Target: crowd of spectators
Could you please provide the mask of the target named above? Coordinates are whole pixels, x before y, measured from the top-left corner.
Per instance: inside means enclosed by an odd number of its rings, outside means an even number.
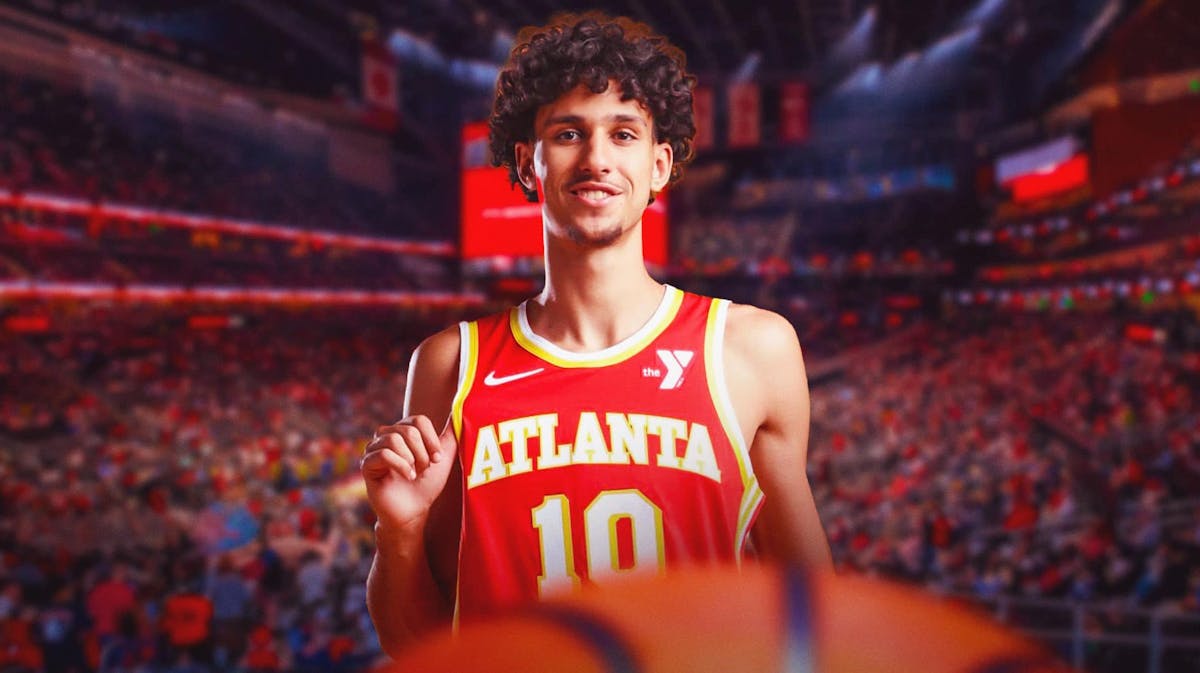
[[[449,266],[443,258],[322,245],[309,241],[257,238],[178,228],[149,223],[105,220],[78,214],[64,214],[0,206],[0,279],[52,282],[88,282],[117,285],[134,284],[158,284],[174,286],[221,286],[251,288],[269,287],[393,291],[432,289],[440,291],[452,286]]]
[[[187,67],[198,68],[228,80],[256,87],[287,90],[321,98],[345,97],[348,88],[345,74],[323,59],[313,55],[252,11],[236,4],[222,3],[187,6],[148,6],[135,2],[96,2],[92,0],[22,0],[16,4],[43,17],[156,56],[177,61]],[[345,21],[345,12],[335,6],[331,15],[322,17],[332,29],[322,33],[323,39],[337,40],[336,45],[348,56],[355,53],[358,43]]]
[[[963,318],[906,335],[882,350],[856,359],[839,377],[814,388],[809,462],[820,510],[837,560],[843,566],[905,578],[952,592],[990,598],[1002,595],[1114,602],[1126,606],[1164,606],[1200,615],[1200,504],[1194,500],[1200,478],[1200,421],[1194,401],[1195,376],[1155,344],[1138,344],[1123,338],[1119,323],[1105,316],[1066,315],[1005,316],[1003,320]]]
[[[402,320],[384,315],[262,312],[237,329],[190,331],[165,315],[128,316],[81,309],[71,328],[42,335],[4,335],[0,353],[0,433],[9,449],[0,454],[0,650],[15,669],[58,671],[359,670],[380,656],[362,594],[372,552],[371,518],[356,477],[357,453],[377,422],[399,414],[407,356],[420,333],[446,316]],[[838,565],[981,598],[1040,597],[1200,611],[1200,505],[1186,499],[1200,479],[1200,431],[1189,374],[1160,344],[1130,342],[1111,317],[1028,315],[1000,321],[961,316],[949,324],[918,325],[853,358],[852,365],[814,385],[810,475]]]
[[[388,316],[300,315],[286,317],[262,315],[238,329],[209,331],[181,329],[165,316],[126,321],[110,316],[79,316],[86,331],[31,337],[5,336],[0,363],[0,430],[7,448],[0,455],[0,658],[0,669],[59,671],[362,670],[380,653],[365,608],[364,586],[373,548],[370,511],[358,487],[356,458],[375,425],[400,413],[406,363],[413,343]]]
[[[303,228],[414,238],[445,238],[444,223],[416,216],[400,201],[334,179],[322,161],[285,154],[268,142],[254,140],[147,110],[126,109],[111,98],[83,93],[76,87],[0,71],[0,93],[6,104],[0,107],[0,188],[19,193],[33,191],[222,217],[252,220]]]
[[[792,276],[859,277],[943,276],[953,272],[954,266],[935,248],[927,247],[923,253],[914,248],[847,251],[824,245],[796,244],[794,233],[805,228],[796,213],[772,216],[736,214],[713,218],[688,218],[675,236],[676,270],[682,275],[719,276],[744,275],[760,279]]]
[[[747,273],[754,275],[788,274],[788,260],[779,251],[788,249],[795,218],[787,215],[772,218],[743,218],[739,220],[732,217],[706,219],[692,218],[679,230],[675,246],[681,272],[708,275],[726,275],[734,273]]]

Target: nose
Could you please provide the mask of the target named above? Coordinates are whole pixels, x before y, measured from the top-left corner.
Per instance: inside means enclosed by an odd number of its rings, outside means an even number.
[[[611,169],[611,148],[607,137],[601,133],[593,133],[583,145],[579,167],[582,172],[595,176],[608,174]]]

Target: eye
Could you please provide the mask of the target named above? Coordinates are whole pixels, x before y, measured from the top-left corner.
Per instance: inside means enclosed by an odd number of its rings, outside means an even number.
[[[636,140],[636,135],[630,132],[625,130],[615,132],[614,136],[617,140],[624,141],[632,141]]]
[[[556,140],[565,141],[572,141],[577,140],[581,137],[578,131],[569,129],[560,132],[555,136]]]

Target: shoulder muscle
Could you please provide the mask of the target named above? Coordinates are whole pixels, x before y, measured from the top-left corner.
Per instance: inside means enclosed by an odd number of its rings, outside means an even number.
[[[795,330],[789,321],[778,313],[748,305],[734,304],[730,308],[726,332],[726,344],[738,353],[756,360],[767,360],[780,357],[800,357],[800,347]]]
[[[730,309],[726,329],[726,360],[728,367],[730,385],[739,389],[732,392],[755,400],[756,416],[768,425],[776,415],[778,401],[807,397],[807,381],[801,348],[794,327],[782,316],[774,312],[747,305],[733,305]]]
[[[405,395],[404,416],[421,414],[430,417],[436,427],[441,428],[448,419],[453,398],[457,388],[460,344],[459,326],[455,324],[425,339],[415,350],[410,361]]]

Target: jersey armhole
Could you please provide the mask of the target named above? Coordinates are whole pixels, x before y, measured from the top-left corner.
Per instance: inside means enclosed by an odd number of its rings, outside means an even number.
[[[478,326],[476,321],[461,321],[459,325],[460,343],[458,386],[452,403],[451,418],[456,439],[460,445],[459,461],[462,459],[461,446],[463,435],[463,413],[466,401],[476,377],[479,345]],[[454,633],[459,632],[461,608],[461,590],[462,546],[467,523],[463,515],[460,532],[458,568],[456,574],[454,603],[451,624],[451,628]]]
[[[721,424],[735,455],[743,488],[733,543],[735,557],[740,564],[750,530],[763,500],[763,495],[754,472],[749,449],[736,414],[725,376],[724,353],[725,333],[730,302],[723,299],[712,299],[705,332],[705,367],[711,398]]]
[[[457,389],[452,404],[451,417],[456,439],[461,442],[462,438],[463,409],[476,375],[478,352],[478,328],[476,322],[463,321],[459,323],[460,347]]]

